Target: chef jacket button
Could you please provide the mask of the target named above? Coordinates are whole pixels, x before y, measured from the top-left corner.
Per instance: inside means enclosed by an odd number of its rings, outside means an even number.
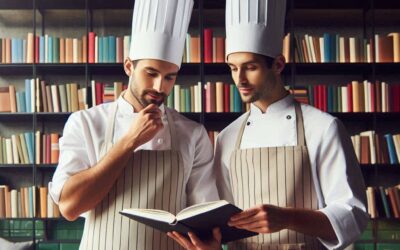
[[[157,139],[157,142],[158,144],[162,144],[163,143],[163,139],[162,138],[158,138],[160,139]]]
[[[248,127],[251,123],[249,120],[247,123],[247,125]]]
[[[286,117],[289,121],[291,119],[291,115],[287,115]]]

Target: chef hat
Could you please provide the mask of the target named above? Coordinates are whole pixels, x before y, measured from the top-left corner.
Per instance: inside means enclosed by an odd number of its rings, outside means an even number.
[[[282,53],[282,48],[284,32],[284,26],[286,7],[286,0],[226,0],[226,58],[230,53],[241,52],[250,52],[260,54],[271,57],[275,57]]]
[[[180,67],[182,59],[186,36],[193,6],[193,0],[136,0],[134,5],[132,25],[132,35],[129,56],[131,60],[148,59],[156,59],[166,61],[174,64]]]

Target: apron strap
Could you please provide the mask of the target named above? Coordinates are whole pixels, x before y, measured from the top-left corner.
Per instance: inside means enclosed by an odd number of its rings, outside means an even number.
[[[296,119],[297,139],[297,144],[301,146],[306,146],[305,140],[305,136],[304,127],[303,117],[300,105],[295,99],[294,101],[295,111],[296,115]],[[250,115],[250,111],[248,111],[244,120],[244,121],[241,126],[239,132],[236,142],[235,147],[236,150],[240,149],[241,142],[245,127],[248,119]]]
[[[250,111],[249,110],[245,116],[244,122],[243,122],[239,131],[239,133],[236,141],[235,148],[236,150],[240,149],[241,142],[245,127],[248,119],[250,115]]]
[[[111,111],[108,116],[108,123],[106,127],[105,135],[105,139],[100,151],[100,157],[102,157],[110,150],[113,145],[113,138],[115,125],[115,121],[116,115],[118,108],[118,99],[111,104]],[[177,150],[177,139],[178,139],[176,135],[175,123],[173,122],[172,115],[168,109],[169,108],[165,108],[165,112],[167,117],[168,123],[168,125],[170,129],[171,145],[171,149],[175,151]],[[121,97],[123,95],[125,91],[121,93]]]
[[[300,103],[295,100],[294,103],[296,115],[296,119],[297,137],[297,144],[300,146],[306,146],[305,137],[305,133],[304,126],[303,117],[301,109]]]
[[[175,124],[173,119],[172,118],[172,114],[168,108],[164,106],[165,108],[165,112],[167,117],[169,129],[170,129],[171,151],[177,151],[178,149],[178,138],[176,132]]]

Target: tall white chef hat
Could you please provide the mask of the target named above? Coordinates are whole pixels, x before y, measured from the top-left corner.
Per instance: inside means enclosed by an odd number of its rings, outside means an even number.
[[[193,0],[136,0],[133,12],[131,44],[129,54],[130,60],[149,59],[156,59],[166,61],[175,64],[180,67],[182,59],[186,36],[191,16],[193,5]]]
[[[286,7],[286,0],[226,0],[226,58],[230,53],[241,52],[250,52],[260,54],[271,57],[275,57],[282,53],[282,48],[284,32],[284,26]]]

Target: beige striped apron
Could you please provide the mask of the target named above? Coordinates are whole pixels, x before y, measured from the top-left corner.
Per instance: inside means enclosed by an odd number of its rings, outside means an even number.
[[[166,113],[171,135],[171,150],[160,151],[142,150],[135,152],[122,173],[106,197],[94,209],[89,212],[85,222],[84,231],[81,243],[80,250],[116,250],[175,249],[181,249],[177,244],[163,233],[120,215],[119,212],[124,208],[146,208],[166,210],[175,214],[184,208],[186,204],[186,197],[184,179],[184,168],[182,156],[178,150],[175,126],[167,108]],[[100,155],[100,160],[112,146],[112,140],[114,132],[114,123],[118,106],[116,100],[112,105],[112,111],[107,124],[105,139]]]
[[[248,113],[246,118],[242,125],[236,142],[235,149],[230,159],[230,175],[232,191],[235,203],[242,209],[247,209],[262,204],[269,204],[281,207],[291,207],[313,209],[318,209],[317,198],[313,182],[307,147],[306,147],[302,114],[300,106],[297,102],[295,103],[297,135],[297,146],[288,146],[257,148],[240,149],[241,140],[250,112]],[[235,242],[229,249],[321,249],[322,246],[317,239],[294,231],[284,229],[279,232],[268,234],[262,234]]]

